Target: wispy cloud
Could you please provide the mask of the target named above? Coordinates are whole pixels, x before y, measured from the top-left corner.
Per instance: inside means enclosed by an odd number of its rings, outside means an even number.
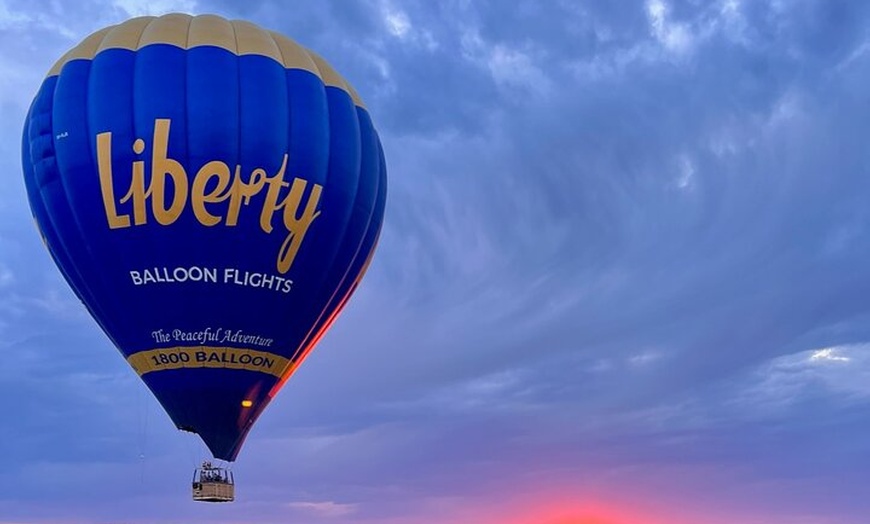
[[[337,503],[332,501],[326,501],[324,502],[292,502],[285,505],[288,509],[297,510],[319,517],[335,518],[351,515],[356,511],[356,505],[350,504]]]
[[[112,0],[112,5],[116,8],[121,9],[129,17],[150,15],[155,16],[162,15],[167,13],[176,12],[195,14],[198,8],[198,4],[197,0]]]

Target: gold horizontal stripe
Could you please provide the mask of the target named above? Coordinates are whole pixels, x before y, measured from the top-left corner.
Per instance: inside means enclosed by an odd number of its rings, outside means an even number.
[[[281,356],[272,353],[255,350],[223,347],[199,346],[160,348],[138,352],[128,357],[127,361],[140,376],[147,373],[171,369],[194,368],[220,368],[250,370],[269,374],[280,378],[282,373],[289,364],[289,360]]]
[[[287,69],[299,69],[306,70],[316,75],[328,86],[338,87],[348,92],[357,106],[364,107],[362,100],[348,82],[321,58],[289,38],[278,33],[266,30],[250,22],[238,20],[229,20],[217,15],[193,15],[174,13],[157,17],[147,16],[132,18],[120,24],[102,29],[92,34],[58,60],[50,70],[47,76],[57,76],[67,62],[78,59],[92,60],[99,52],[109,49],[124,49],[135,51],[152,44],[168,44],[184,49],[206,46],[220,47],[238,55],[256,55],[268,57],[283,65]]]

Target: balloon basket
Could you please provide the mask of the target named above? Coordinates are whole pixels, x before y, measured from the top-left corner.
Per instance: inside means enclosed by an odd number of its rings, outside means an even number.
[[[204,462],[201,467],[195,470],[192,483],[192,497],[194,501],[207,502],[230,502],[234,501],[234,481],[232,472],[227,469],[214,466],[209,462]]]

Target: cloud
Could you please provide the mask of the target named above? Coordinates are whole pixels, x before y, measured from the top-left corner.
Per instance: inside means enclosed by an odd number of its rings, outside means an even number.
[[[810,357],[810,361],[822,361],[826,360],[830,361],[849,362],[851,358],[843,356],[839,356],[839,352],[833,348],[827,348],[814,351]]]
[[[672,22],[669,18],[669,7],[667,3],[662,0],[650,0],[646,6],[650,24],[653,34],[659,42],[667,51],[677,53],[682,53],[690,51],[692,46],[692,38],[689,32],[685,26],[681,24]]]
[[[0,265],[0,288],[13,284],[15,279],[14,275],[10,269],[4,265]]]
[[[805,400],[809,395],[828,398],[837,403],[853,403],[865,404],[870,398],[870,388],[867,380],[870,373],[870,347],[866,344],[851,345],[805,351],[777,358],[757,371],[758,383],[749,389],[746,402],[756,406],[770,403],[783,406],[792,405]]]
[[[157,16],[173,12],[179,12],[192,14],[196,14],[198,7],[198,2],[194,0],[114,0],[112,3],[115,8],[121,9],[128,17],[143,16],[147,15],[152,16]]]
[[[351,515],[355,512],[356,508],[355,504],[345,504],[328,501],[326,502],[297,502],[287,503],[286,507],[293,510],[299,510],[305,513],[309,513],[319,517],[336,518]]]
[[[19,27],[32,21],[32,18],[23,12],[10,10],[8,5],[4,2],[3,4],[0,4],[0,27],[7,29],[13,27]]]

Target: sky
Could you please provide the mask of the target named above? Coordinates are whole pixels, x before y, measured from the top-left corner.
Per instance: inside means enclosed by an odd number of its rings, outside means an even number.
[[[870,263],[868,148],[870,105],[870,3],[844,0],[437,0],[324,0],[316,3],[267,0],[0,0],[0,398],[7,399],[0,435],[0,523],[432,524],[864,524],[870,511]],[[227,506],[191,502],[189,477],[206,452],[195,436],[179,432],[70,291],[40,242],[26,201],[19,155],[25,111],[53,61],[89,33],[132,16],[169,12],[214,13],[280,31],[322,55],[351,82],[365,101],[385,148],[390,182],[383,234],[370,271],[339,320],[259,420],[235,466],[237,501]]]

